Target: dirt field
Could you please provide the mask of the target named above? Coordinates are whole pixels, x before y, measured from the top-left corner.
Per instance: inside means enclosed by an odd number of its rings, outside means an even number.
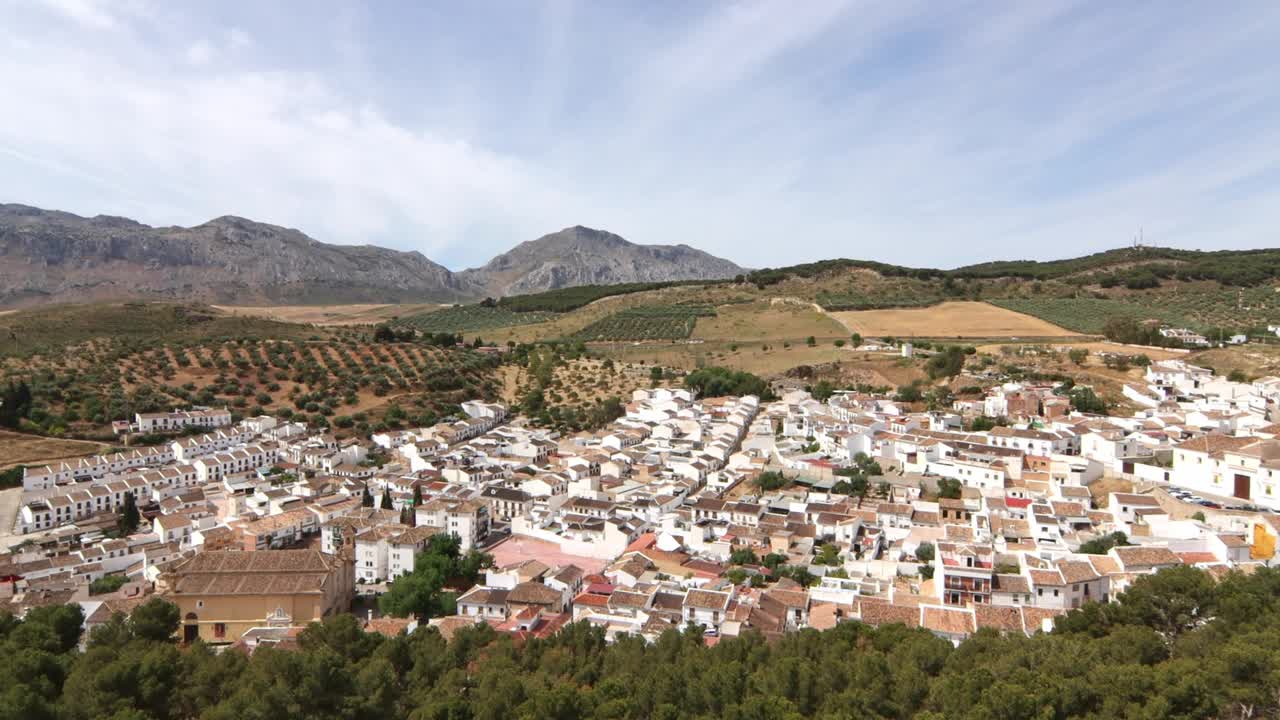
[[[0,469],[20,464],[32,464],[97,453],[111,446],[104,443],[85,441],[57,439],[0,430]]]
[[[641,362],[688,370],[696,368],[700,362],[706,365],[718,365],[746,371],[761,375],[772,375],[800,365],[813,365],[849,359],[850,353],[847,348],[837,348],[829,341],[815,347],[794,343],[786,349],[777,341],[768,343],[770,349],[764,350],[762,344],[741,344],[736,351],[732,349],[733,344],[725,342],[685,344],[593,344],[592,349],[619,360],[635,363]]]
[[[1036,337],[1070,337],[1078,334],[1031,316],[996,307],[983,302],[957,301],[926,308],[919,308],[834,312],[829,314],[852,332],[857,332],[867,337],[990,338],[1009,337],[1029,338]]]
[[[715,317],[699,318],[692,335],[693,339],[716,340],[739,342],[786,340],[802,343],[810,334],[820,339],[848,339],[848,334],[842,325],[809,305],[798,305],[753,303],[719,306]]]
[[[213,306],[232,315],[261,317],[286,322],[334,326],[377,323],[394,317],[412,314],[440,306],[433,304],[350,304],[346,305],[248,306]]]
[[[1224,375],[1238,369],[1250,377],[1280,374],[1280,346],[1255,344],[1244,345],[1201,351],[1185,358],[1190,363],[1214,368],[1219,373]]]
[[[1054,349],[1064,352],[1070,349],[1081,348],[1087,350],[1091,354],[1087,364],[1102,364],[1094,356],[1100,353],[1112,353],[1136,355],[1142,354],[1155,361],[1177,358],[1186,358],[1187,351],[1183,350],[1133,345],[1109,342],[1049,342],[1045,344]],[[978,346],[977,351],[997,354],[1009,343],[996,343]]]

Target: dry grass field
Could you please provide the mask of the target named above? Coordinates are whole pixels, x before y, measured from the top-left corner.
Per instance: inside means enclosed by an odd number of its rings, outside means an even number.
[[[1070,337],[1078,334],[1034,317],[1004,309],[983,302],[953,301],[926,308],[915,308],[834,312],[830,314],[851,332],[857,332],[867,337],[987,338],[1009,337],[1014,338]]]
[[[685,370],[694,370],[699,364],[724,366],[766,376],[778,374],[800,365],[811,365],[838,362],[852,358],[849,348],[836,348],[829,340],[811,348],[800,341],[785,348],[783,342],[757,343],[702,342],[688,343],[637,343],[592,344],[592,349],[622,362],[654,364]]]
[[[397,317],[405,316],[439,307],[435,304],[349,304],[345,305],[245,306],[216,305],[212,306],[231,315],[264,318],[284,322],[333,326],[367,324],[374,324]]]
[[[1213,368],[1220,374],[1227,374],[1234,370],[1239,370],[1249,377],[1258,377],[1268,375],[1280,375],[1280,346],[1255,344],[1207,350],[1194,353],[1186,357],[1188,362]]]
[[[840,323],[809,305],[755,302],[716,307],[716,317],[699,318],[692,335],[693,339],[712,340],[742,343],[749,342],[789,341],[802,344],[809,335],[819,339],[848,339],[849,334]]]
[[[1106,341],[1094,342],[1051,342],[1045,343],[1048,347],[1065,353],[1071,349],[1086,349],[1090,354],[1085,364],[1103,364],[1097,356],[1101,353],[1112,353],[1134,355],[1145,355],[1154,361],[1187,357],[1187,351],[1183,350],[1123,344]],[[978,346],[978,351],[997,354],[1009,343],[995,343]]]
[[[43,463],[66,458],[97,453],[109,448],[108,444],[88,441],[70,440],[38,436],[0,430],[0,470],[14,465]]]

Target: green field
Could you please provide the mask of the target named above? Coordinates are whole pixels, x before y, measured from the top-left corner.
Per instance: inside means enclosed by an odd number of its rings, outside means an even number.
[[[943,302],[943,297],[935,294],[918,294],[912,291],[899,293],[889,292],[883,293],[861,292],[819,292],[816,297],[818,305],[828,311],[854,311],[896,308],[927,307]]]
[[[37,308],[0,316],[0,357],[23,357],[35,354],[62,354],[67,347],[93,340],[104,340],[116,346],[129,348],[161,342],[212,341],[246,338],[303,339],[324,334],[308,326],[244,316],[231,316],[204,305],[137,302],[93,305],[58,305]]]
[[[1087,333],[1101,333],[1107,321],[1113,318],[1133,319],[1140,322],[1151,321],[1203,331],[1218,327],[1239,328],[1253,327],[1280,322],[1280,295],[1268,286],[1253,288],[1185,287],[1130,293],[1107,298],[1084,297],[1068,298],[1059,297],[990,299],[989,302],[1000,307],[1031,315],[1072,330]]]
[[[1089,334],[1101,334],[1108,320],[1115,318],[1129,318],[1139,321],[1155,319],[1170,324],[1182,324],[1184,319],[1175,312],[1164,313],[1148,310],[1135,304],[1113,299],[1081,298],[1037,298],[1033,299],[995,299],[987,301],[999,307],[1033,316],[1071,330]]]
[[[707,305],[652,305],[633,307],[614,313],[591,324],[574,334],[575,339],[587,341],[644,340],[675,340],[688,338],[692,333],[698,317],[715,317],[715,309]]]
[[[399,319],[396,324],[411,326],[424,332],[436,333],[445,332],[469,332],[537,323],[553,318],[556,314],[547,312],[516,312],[500,306],[495,307],[481,304],[473,304],[450,307],[409,316]]]

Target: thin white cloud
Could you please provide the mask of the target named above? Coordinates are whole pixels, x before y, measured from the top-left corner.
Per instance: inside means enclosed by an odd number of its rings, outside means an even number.
[[[39,2],[51,10],[82,25],[96,29],[111,29],[117,27],[117,20],[108,8],[110,4],[96,0],[39,0]]]
[[[187,61],[194,65],[207,65],[214,57],[215,51],[212,45],[207,41],[203,40],[199,40],[188,47],[185,54]]]
[[[1116,246],[1143,225],[1150,241],[1203,248],[1270,244],[1280,213],[1280,138],[1268,119],[1280,115],[1280,9],[1264,6],[1152,8],[1059,1],[998,5],[980,3],[754,2],[682,7],[675,18],[667,7],[564,2],[492,15],[420,8],[424,16],[366,12],[347,4],[308,20],[286,6],[240,7],[233,25],[162,6],[45,0],[42,16],[0,28],[0,82],[14,102],[0,116],[0,192],[6,199],[86,212],[128,213],[150,222],[194,222],[229,212],[294,226],[328,241],[392,243],[465,266],[544,232],[577,223],[606,227],[639,242],[685,242],[757,267],[846,255],[922,265],[950,265],[1003,256],[1052,257]]]

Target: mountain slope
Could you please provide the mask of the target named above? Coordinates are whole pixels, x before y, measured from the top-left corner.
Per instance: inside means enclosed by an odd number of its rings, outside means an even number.
[[[361,302],[464,298],[473,293],[453,273],[416,252],[402,252],[371,246],[338,246],[318,242],[298,231],[226,215],[192,228],[155,228],[124,218],[101,216],[90,218],[18,205],[0,205],[0,305],[8,305],[124,299],[172,299],[238,303],[255,302]]]
[[[525,294],[581,285],[606,285],[624,283],[731,278],[745,271],[735,264],[686,245],[638,245],[610,232],[575,226],[519,245],[496,257],[484,266],[459,273],[466,283],[482,287],[492,296]]]
[[[194,227],[151,227],[126,218],[100,216],[90,218],[14,204],[0,204],[0,306],[135,299],[197,301],[230,304],[259,304],[460,301],[592,284],[729,278],[743,271],[737,265],[686,246],[647,246],[633,244],[612,233],[576,227],[519,245],[481,268],[455,273],[416,252],[403,252],[372,246],[332,245],[316,241],[299,231],[227,215]]]

